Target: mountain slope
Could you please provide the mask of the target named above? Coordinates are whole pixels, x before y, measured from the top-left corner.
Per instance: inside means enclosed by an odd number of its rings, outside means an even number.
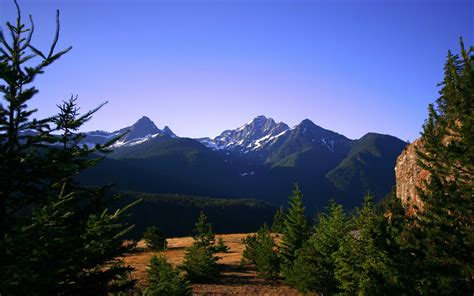
[[[395,183],[394,169],[397,156],[400,154],[407,144],[401,140],[392,136],[373,133],[369,133],[357,140],[345,159],[336,167],[326,174],[326,178],[331,182],[337,191],[339,196],[351,197],[352,200],[357,199],[356,203],[361,200],[362,196],[368,192],[380,197],[389,192],[391,188]]]
[[[187,138],[173,138],[166,136],[156,136],[140,144],[117,147],[98,167],[89,170],[83,174],[82,181],[89,184],[93,182],[96,186],[95,179],[115,184],[117,189],[159,193],[175,193],[206,196],[220,196],[233,197],[240,196],[237,184],[239,180],[239,175],[221,156],[195,140]]]
[[[331,131],[322,128],[316,125],[311,120],[305,119],[288,133],[288,134],[275,144],[276,148],[269,155],[265,162],[275,167],[311,167],[320,172],[325,172],[336,166],[345,156],[348,152],[351,146],[352,141],[341,135]]]

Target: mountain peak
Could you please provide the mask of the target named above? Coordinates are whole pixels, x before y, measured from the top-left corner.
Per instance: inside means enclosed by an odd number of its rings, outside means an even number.
[[[278,138],[286,131],[290,129],[284,122],[276,123],[274,120],[263,115],[259,115],[245,124],[234,130],[226,130],[214,139],[210,140],[203,139],[201,142],[205,145],[213,149],[230,149],[235,150],[241,153],[246,153],[252,150],[259,150],[274,142]]]
[[[146,116],[142,116],[141,118],[136,121],[133,125],[134,126],[138,124],[142,124],[151,125],[155,126],[154,122],[148,117]]]
[[[305,126],[316,126],[316,124],[309,119],[305,119],[298,125]]]
[[[265,120],[270,119],[272,118],[268,118],[264,115],[259,115],[255,117],[254,120],[254,121],[257,120]]]
[[[167,126],[165,126],[162,131],[164,135],[170,136],[171,137],[175,137],[173,138],[177,137],[175,133],[174,135],[174,132]]]
[[[144,138],[148,136],[156,134],[160,132],[160,130],[159,130],[151,119],[146,116],[143,116],[131,126],[127,128],[122,129],[129,132],[122,138],[122,141],[126,142],[132,140]]]

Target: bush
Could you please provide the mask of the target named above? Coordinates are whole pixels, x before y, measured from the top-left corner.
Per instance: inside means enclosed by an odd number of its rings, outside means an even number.
[[[170,264],[164,256],[156,257],[158,256],[153,256],[150,261],[149,269],[147,270],[148,276],[149,286],[144,293],[145,296],[156,296],[160,295],[167,296],[172,296],[191,295],[192,291],[188,281]]]
[[[269,229],[265,224],[258,232],[256,235],[246,237],[243,241],[245,245],[245,249],[243,253],[243,262],[247,261],[255,265],[259,277],[268,279],[272,279],[278,276],[280,269],[280,262],[275,241],[274,240]]]
[[[213,251],[211,249],[196,243],[194,243],[191,248],[187,249],[185,256],[184,261],[181,267],[186,273],[187,279],[193,282],[205,282],[213,279],[217,277],[220,273],[218,263],[219,257],[214,256]]]
[[[230,248],[226,245],[224,244],[224,240],[222,238],[218,238],[217,243],[214,247],[214,252],[219,253],[224,253],[228,252]]]
[[[143,235],[143,239],[145,242],[148,248],[155,251],[159,250],[163,250],[167,248],[167,244],[166,237],[156,226],[152,226],[147,228]]]

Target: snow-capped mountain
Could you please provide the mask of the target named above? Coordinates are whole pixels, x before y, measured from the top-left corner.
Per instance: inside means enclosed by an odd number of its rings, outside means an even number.
[[[214,150],[218,150],[242,154],[258,154],[261,159],[278,152],[280,147],[291,146],[290,150],[285,148],[283,152],[280,151],[279,154],[290,154],[299,148],[313,146],[316,148],[333,152],[337,151],[342,148],[346,152],[351,140],[335,132],[321,128],[308,119],[303,120],[301,123],[291,128],[286,124],[281,122],[277,123],[271,118],[263,116],[259,116],[235,130],[226,130],[214,139],[206,138],[196,139],[206,146]]]
[[[98,130],[85,133],[86,137],[81,142],[92,147],[97,144],[103,144],[123,134],[124,136],[117,141],[113,146],[115,147],[136,145],[144,142],[149,139],[161,136],[171,137],[173,138],[177,137],[167,125],[162,130],[158,128],[150,118],[144,116],[131,126],[123,128],[113,132],[102,131]]]
[[[316,196],[320,207],[325,206],[326,198],[337,196],[348,198],[347,205],[352,206],[369,190],[380,197],[389,192],[395,179],[393,171],[395,160],[405,145],[403,141],[396,138],[378,134],[369,134],[358,140],[351,140],[342,135],[314,124],[311,120],[306,119],[290,129],[286,123],[278,123],[264,116],[259,116],[235,130],[226,130],[213,139],[208,138],[194,139],[177,137],[167,126],[160,130],[148,117],[143,117],[131,126],[113,132],[95,131],[87,133],[84,142],[90,145],[106,142],[128,131],[126,135],[115,145],[116,149],[106,158],[96,170],[83,177],[90,185],[109,183],[118,184],[121,190],[191,194],[197,194],[205,196],[222,196],[241,197],[256,196],[271,202],[279,203],[285,201],[293,183],[298,182],[308,196]]]
[[[261,115],[252,120],[240,127],[234,130],[226,130],[214,139],[206,138],[197,139],[204,145],[214,150],[228,150],[240,153],[247,153],[251,151],[257,151],[269,146],[291,129],[286,124],[281,122],[277,123],[271,118]]]

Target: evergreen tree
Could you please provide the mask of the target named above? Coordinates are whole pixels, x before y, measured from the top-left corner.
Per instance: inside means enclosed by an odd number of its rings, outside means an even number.
[[[198,219],[195,225],[194,234],[194,243],[207,248],[212,248],[214,244],[215,240],[215,236],[212,231],[212,226],[211,224],[207,222],[207,217],[202,210],[199,215]]]
[[[304,212],[304,208],[302,200],[302,194],[297,185],[295,185],[292,195],[289,201],[289,207],[286,217],[285,215],[284,226],[282,232],[282,240],[280,246],[280,253],[282,260],[284,274],[290,271],[292,265],[297,256],[297,251],[299,251],[309,236],[309,225]]]
[[[285,214],[284,213],[283,207],[279,207],[281,208],[278,208],[274,215],[273,220],[272,228],[272,232],[276,233],[280,233],[283,231],[284,225]]]
[[[131,205],[112,213],[107,210],[107,205],[111,200],[106,194],[106,188],[82,188],[74,181],[81,171],[96,164],[101,159],[92,155],[107,153],[107,149],[116,139],[91,149],[78,143],[85,137],[77,131],[99,108],[80,115],[73,96],[59,106],[59,114],[43,120],[30,119],[36,110],[28,108],[27,104],[38,91],[31,84],[38,75],[43,73],[48,66],[71,49],[55,52],[59,34],[59,11],[57,15],[57,30],[51,47],[46,55],[31,44],[33,32],[33,22],[29,29],[22,23],[20,9],[15,1],[18,14],[15,24],[6,23],[12,39],[10,44],[0,33],[0,92],[4,94],[0,108],[0,254],[0,293],[8,295],[67,295],[104,294],[131,289],[134,283],[126,278],[132,268],[125,266],[120,258],[133,248],[133,244],[123,245],[124,234],[131,228],[122,224],[125,210]],[[36,58],[41,60],[35,65]]]
[[[439,294],[462,295],[471,294],[474,289],[472,277],[474,268],[473,253],[474,246],[473,233],[474,171],[474,95],[473,46],[466,50],[461,38],[461,52],[459,56],[449,52],[445,66],[444,80],[441,84],[440,96],[434,105],[429,105],[429,116],[424,125],[422,135],[423,148],[417,151],[420,165],[429,172],[429,178],[425,182],[426,189],[419,191],[423,206],[415,217],[419,238],[422,242],[423,260],[417,261],[423,270],[430,270],[419,281],[419,292],[425,294]]]
[[[397,274],[392,260],[387,253],[384,247],[379,244],[384,243],[383,226],[384,217],[376,213],[372,197],[367,196],[364,202],[364,206],[358,210],[357,215],[349,222],[353,227],[347,235],[342,239],[338,251],[333,254],[335,259],[336,267],[334,273],[340,287],[344,294],[353,295],[384,295],[391,294],[398,295],[397,284]]]
[[[347,233],[347,221],[342,206],[331,201],[328,208],[328,214],[319,214],[314,231],[310,238],[299,253],[287,280],[293,286],[303,292],[317,292],[324,295],[329,294],[334,294],[339,291],[338,284],[334,274],[336,266],[335,258],[334,254],[338,251],[342,240]]]
[[[205,282],[216,278],[220,272],[217,262],[220,258],[213,254],[216,252],[214,243],[215,237],[212,231],[212,225],[207,222],[207,217],[202,210],[195,225],[194,235],[194,241],[191,247],[186,251],[184,261],[181,268],[186,271],[187,279],[193,282]]]
[[[396,286],[396,290],[399,295],[421,295],[417,288],[417,279],[422,274],[430,271],[420,269],[420,267],[415,263],[423,257],[420,246],[420,242],[414,230],[414,217],[408,214],[406,210],[402,205],[401,199],[396,196],[395,188],[393,188],[390,194],[382,201],[381,206],[380,218],[381,226],[381,234],[378,241],[378,247],[385,252],[391,260],[392,282]]]
[[[166,237],[162,231],[160,231],[158,227],[154,226],[149,226],[146,230],[143,235],[143,239],[150,250],[156,251],[163,250],[167,248],[167,242]]]
[[[149,267],[147,270],[148,278],[148,288],[144,292],[144,296],[181,296],[192,295],[192,290],[188,282],[167,260],[165,256],[152,256]]]
[[[259,243],[257,239],[257,235],[249,235],[242,239],[242,243],[245,247],[243,251],[241,262],[241,264],[249,263],[254,264],[256,263],[257,255],[257,251],[258,245]]]
[[[214,279],[219,275],[220,271],[217,262],[219,259],[219,257],[214,256],[213,250],[204,246],[200,244],[195,243],[186,251],[183,263],[181,267],[186,273],[186,278],[192,282],[207,282]]]
[[[278,275],[280,270],[280,260],[277,251],[277,245],[271,233],[266,224],[258,231],[256,235],[250,235],[243,240],[245,247],[243,254],[243,261],[254,264],[259,277],[267,279],[273,279],[279,276]]]
[[[226,253],[228,252],[230,248],[226,245],[225,244],[223,238],[219,237],[216,244],[214,248],[214,251],[217,253]]]

